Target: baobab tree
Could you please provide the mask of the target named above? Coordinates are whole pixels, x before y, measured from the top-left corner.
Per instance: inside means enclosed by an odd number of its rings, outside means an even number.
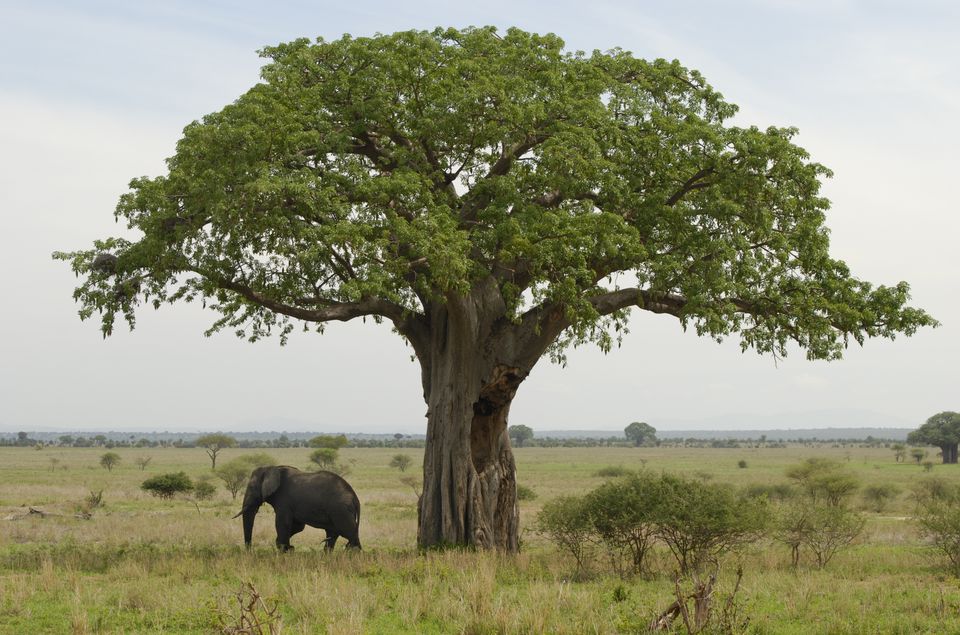
[[[236,331],[254,341],[275,333],[283,340],[295,327],[368,317],[389,322],[419,360],[427,420],[418,537],[420,546],[455,544],[516,551],[518,538],[515,468],[507,427],[509,409],[518,389],[541,358],[562,359],[567,346],[591,342],[610,351],[634,309],[672,316],[714,339],[738,333],[744,348],[783,356],[790,341],[798,343],[812,359],[838,359],[849,340],[908,333],[935,322],[921,310],[908,307],[908,285],[876,286],[853,277],[844,263],[830,256],[820,184],[830,173],[791,141],[795,129],[736,127],[727,122],[737,111],[697,73],[676,62],[639,60],[626,52],[565,52],[561,38],[513,29],[472,28],[406,32],[331,41],[302,39],[264,49],[263,80],[231,104],[187,126],[164,176],[134,179],[115,211],[137,235],[96,241],[90,250],[59,254],[82,279],[75,293],[82,319],[100,313],[103,334],[111,334],[118,314],[132,325],[138,305],[201,299],[220,316],[210,329]]]

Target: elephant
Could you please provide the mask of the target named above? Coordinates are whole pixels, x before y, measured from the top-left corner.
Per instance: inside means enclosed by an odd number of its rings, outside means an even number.
[[[290,466],[266,466],[256,468],[251,475],[245,492],[242,509],[234,518],[243,515],[244,544],[249,548],[251,544],[254,521],[261,505],[265,502],[273,507],[276,517],[276,545],[282,551],[291,551],[290,538],[303,530],[306,525],[322,529],[326,531],[325,550],[332,550],[339,536],[345,537],[349,548],[361,549],[359,538],[360,502],[353,488],[339,475],[327,471],[305,472]]]

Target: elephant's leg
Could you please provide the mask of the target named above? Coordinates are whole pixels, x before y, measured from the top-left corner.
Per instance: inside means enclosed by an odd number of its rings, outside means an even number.
[[[293,533],[292,530],[292,525],[289,519],[280,514],[277,514],[275,524],[277,536],[276,541],[277,548],[284,552],[294,549],[290,544],[290,539]]]
[[[334,530],[326,530],[325,550],[330,551],[334,549],[336,542],[339,538],[339,534]]]

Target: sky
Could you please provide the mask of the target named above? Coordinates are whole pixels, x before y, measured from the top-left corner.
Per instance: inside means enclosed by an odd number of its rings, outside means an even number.
[[[202,336],[216,315],[185,304],[141,311],[136,330],[102,340],[96,321],[80,322],[71,294],[77,279],[51,252],[86,249],[94,239],[125,233],[112,214],[131,177],[161,175],[185,124],[225,106],[258,81],[259,48],[300,37],[336,37],[442,26],[492,25],[559,34],[571,50],[623,48],[641,57],[676,59],[701,73],[740,110],[735,125],[798,126],[796,142],[835,172],[823,189],[834,204],[827,217],[833,255],[847,262],[856,276],[877,283],[910,282],[914,305],[923,307],[943,324],[910,337],[853,344],[841,362],[809,362],[799,349],[783,360],[741,351],[736,338],[720,343],[685,332],[674,318],[635,311],[623,346],[606,355],[591,347],[571,351],[566,368],[542,360],[521,387],[511,409],[511,421],[540,429],[621,429],[631,421],[647,421],[661,430],[707,427],[744,428],[759,420],[772,424],[917,426],[936,411],[959,410],[956,363],[960,356],[960,298],[957,197],[960,95],[960,5],[952,2],[749,0],[719,2],[352,2],[69,2],[0,0],[0,433],[24,430],[265,430],[423,433],[426,421],[418,368],[402,340],[385,326],[359,323],[332,324],[324,335],[296,334],[284,348],[275,340],[251,344],[227,334]]]

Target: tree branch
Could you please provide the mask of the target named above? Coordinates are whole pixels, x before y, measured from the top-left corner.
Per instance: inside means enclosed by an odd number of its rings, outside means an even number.
[[[702,179],[714,173],[713,168],[704,168],[693,175],[672,195],[667,200],[665,204],[669,207],[671,207],[681,200],[686,194],[694,190],[706,188],[713,184],[712,182],[702,182]]]

